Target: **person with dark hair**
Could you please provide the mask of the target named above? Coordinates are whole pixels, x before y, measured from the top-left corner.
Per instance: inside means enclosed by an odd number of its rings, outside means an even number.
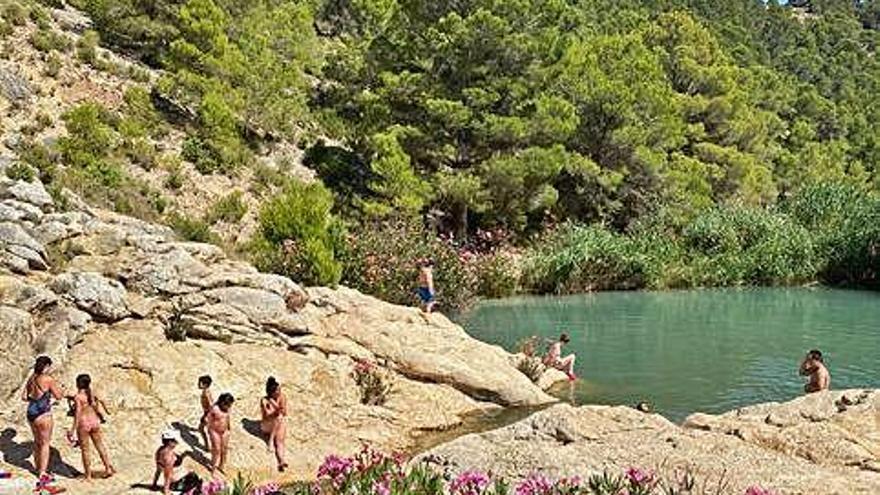
[[[268,377],[266,384],[266,395],[261,400],[261,431],[267,435],[267,447],[270,451],[274,451],[279,472],[284,472],[288,465],[284,458],[285,450],[286,430],[285,419],[287,412],[286,398],[281,391],[280,385],[274,377]]]
[[[418,287],[417,292],[420,299],[423,312],[431,313],[436,303],[433,276],[434,261],[430,259],[423,259],[418,262],[419,273],[418,278]]]
[[[553,342],[550,346],[545,356],[543,361],[546,366],[558,369],[566,373],[570,381],[576,380],[576,376],[574,372],[574,368],[576,357],[573,353],[562,358],[562,347],[571,341],[567,333],[562,333],[557,341]]]
[[[200,419],[198,429],[202,437],[202,439],[206,449],[210,450],[209,440],[206,429],[207,421],[207,417],[212,407],[214,401],[209,387],[212,385],[212,378],[208,375],[203,375],[198,378],[198,387],[201,391],[200,396],[200,403],[202,411],[202,415]]]
[[[799,369],[800,376],[809,376],[809,381],[804,387],[805,393],[814,393],[830,389],[830,373],[825,365],[823,356],[821,351],[815,349],[809,351],[804,358]]]
[[[212,466],[211,471],[212,477],[216,478],[218,471],[225,475],[225,466],[227,458],[229,446],[229,438],[231,431],[231,415],[230,411],[235,399],[230,393],[223,393],[218,398],[216,403],[211,409],[206,419],[208,434],[210,439],[211,461]]]
[[[70,437],[75,431],[79,442],[81,451],[85,481],[91,481],[92,475],[90,460],[90,440],[94,443],[106,472],[106,478],[115,474],[115,469],[110,463],[108,453],[103,441],[103,435],[100,426],[107,412],[106,404],[94,394],[91,388],[91,377],[87,374],[81,374],[76,377],[77,392],[73,399],[74,409],[74,426],[71,430]]]
[[[59,400],[65,396],[63,389],[51,375],[52,360],[47,356],[38,356],[35,361],[32,374],[28,379],[22,392],[22,400],[27,402],[26,416],[34,437],[34,463],[39,479],[38,485],[44,484],[38,488],[45,488],[50,491],[43,480],[49,479],[47,475],[50,453],[52,433],[54,423],[51,409],[53,400]]]
[[[196,474],[183,469],[183,456],[176,453],[175,449],[180,442],[179,433],[175,430],[166,430],[161,437],[161,445],[155,453],[155,470],[152,482],[152,488],[157,491],[159,476],[163,477],[162,495],[171,495],[172,491],[187,493],[194,489],[198,489],[202,485],[201,480]]]

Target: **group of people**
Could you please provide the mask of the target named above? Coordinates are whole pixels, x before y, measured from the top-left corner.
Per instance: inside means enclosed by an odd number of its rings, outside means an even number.
[[[105,445],[102,427],[109,415],[107,405],[92,389],[92,379],[87,373],[76,376],[76,393],[70,393],[52,376],[52,360],[47,356],[39,356],[22,392],[22,400],[27,403],[26,417],[34,438],[33,451],[34,467],[38,477],[37,488],[49,493],[56,493],[63,490],[54,485],[48,472],[54,421],[51,411],[54,404],[65,398],[69,404],[68,415],[72,417],[72,426],[66,433],[67,440],[81,451],[83,476],[86,481],[92,481],[91,445],[94,444],[105,470],[105,478],[116,474]],[[201,416],[198,427],[205,449],[211,453],[210,468],[212,478],[224,473],[229,450],[231,427],[231,409],[236,400],[231,393],[222,393],[214,400],[211,390],[213,379],[206,375],[198,378]],[[260,429],[269,451],[273,453],[280,473],[288,467],[285,457],[287,402],[279,383],[274,377],[268,377],[265,386],[265,394],[260,400]],[[177,430],[166,430],[161,437],[161,445],[155,453],[155,470],[151,486],[158,489],[161,476],[163,483],[161,488],[164,494],[200,482],[195,474],[181,472],[183,457],[174,451],[181,439]]]

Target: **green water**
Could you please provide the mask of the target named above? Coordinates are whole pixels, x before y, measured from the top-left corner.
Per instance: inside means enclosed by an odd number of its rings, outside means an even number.
[[[515,351],[518,342],[532,334],[555,338],[561,330],[570,333],[572,341],[564,350],[578,354],[576,371],[581,378],[571,389],[563,386],[560,395],[579,404],[634,404],[645,399],[670,419],[680,420],[692,412],[723,412],[743,405],[791,399],[801,394],[804,380],[796,374],[803,353],[812,348],[822,349],[832,375],[832,388],[880,387],[880,293],[816,288],[609,293],[564,297],[527,297],[484,302],[460,319],[470,335]]]

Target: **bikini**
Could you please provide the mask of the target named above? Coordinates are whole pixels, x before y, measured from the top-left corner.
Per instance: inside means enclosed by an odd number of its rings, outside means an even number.
[[[32,423],[41,416],[51,411],[51,391],[45,390],[39,397],[35,399],[28,397],[28,402],[26,414],[28,422]],[[39,392],[41,389],[35,381],[34,384],[37,388]]]

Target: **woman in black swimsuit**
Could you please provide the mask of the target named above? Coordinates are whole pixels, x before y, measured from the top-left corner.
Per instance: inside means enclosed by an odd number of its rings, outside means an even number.
[[[50,374],[51,360],[48,356],[41,356],[36,359],[33,374],[29,378],[22,394],[22,399],[27,402],[27,419],[32,431],[34,439],[34,462],[38,475],[42,479],[47,472],[50,453],[50,448],[53,426],[53,418],[51,412],[52,400],[60,400],[64,395],[62,389]]]

